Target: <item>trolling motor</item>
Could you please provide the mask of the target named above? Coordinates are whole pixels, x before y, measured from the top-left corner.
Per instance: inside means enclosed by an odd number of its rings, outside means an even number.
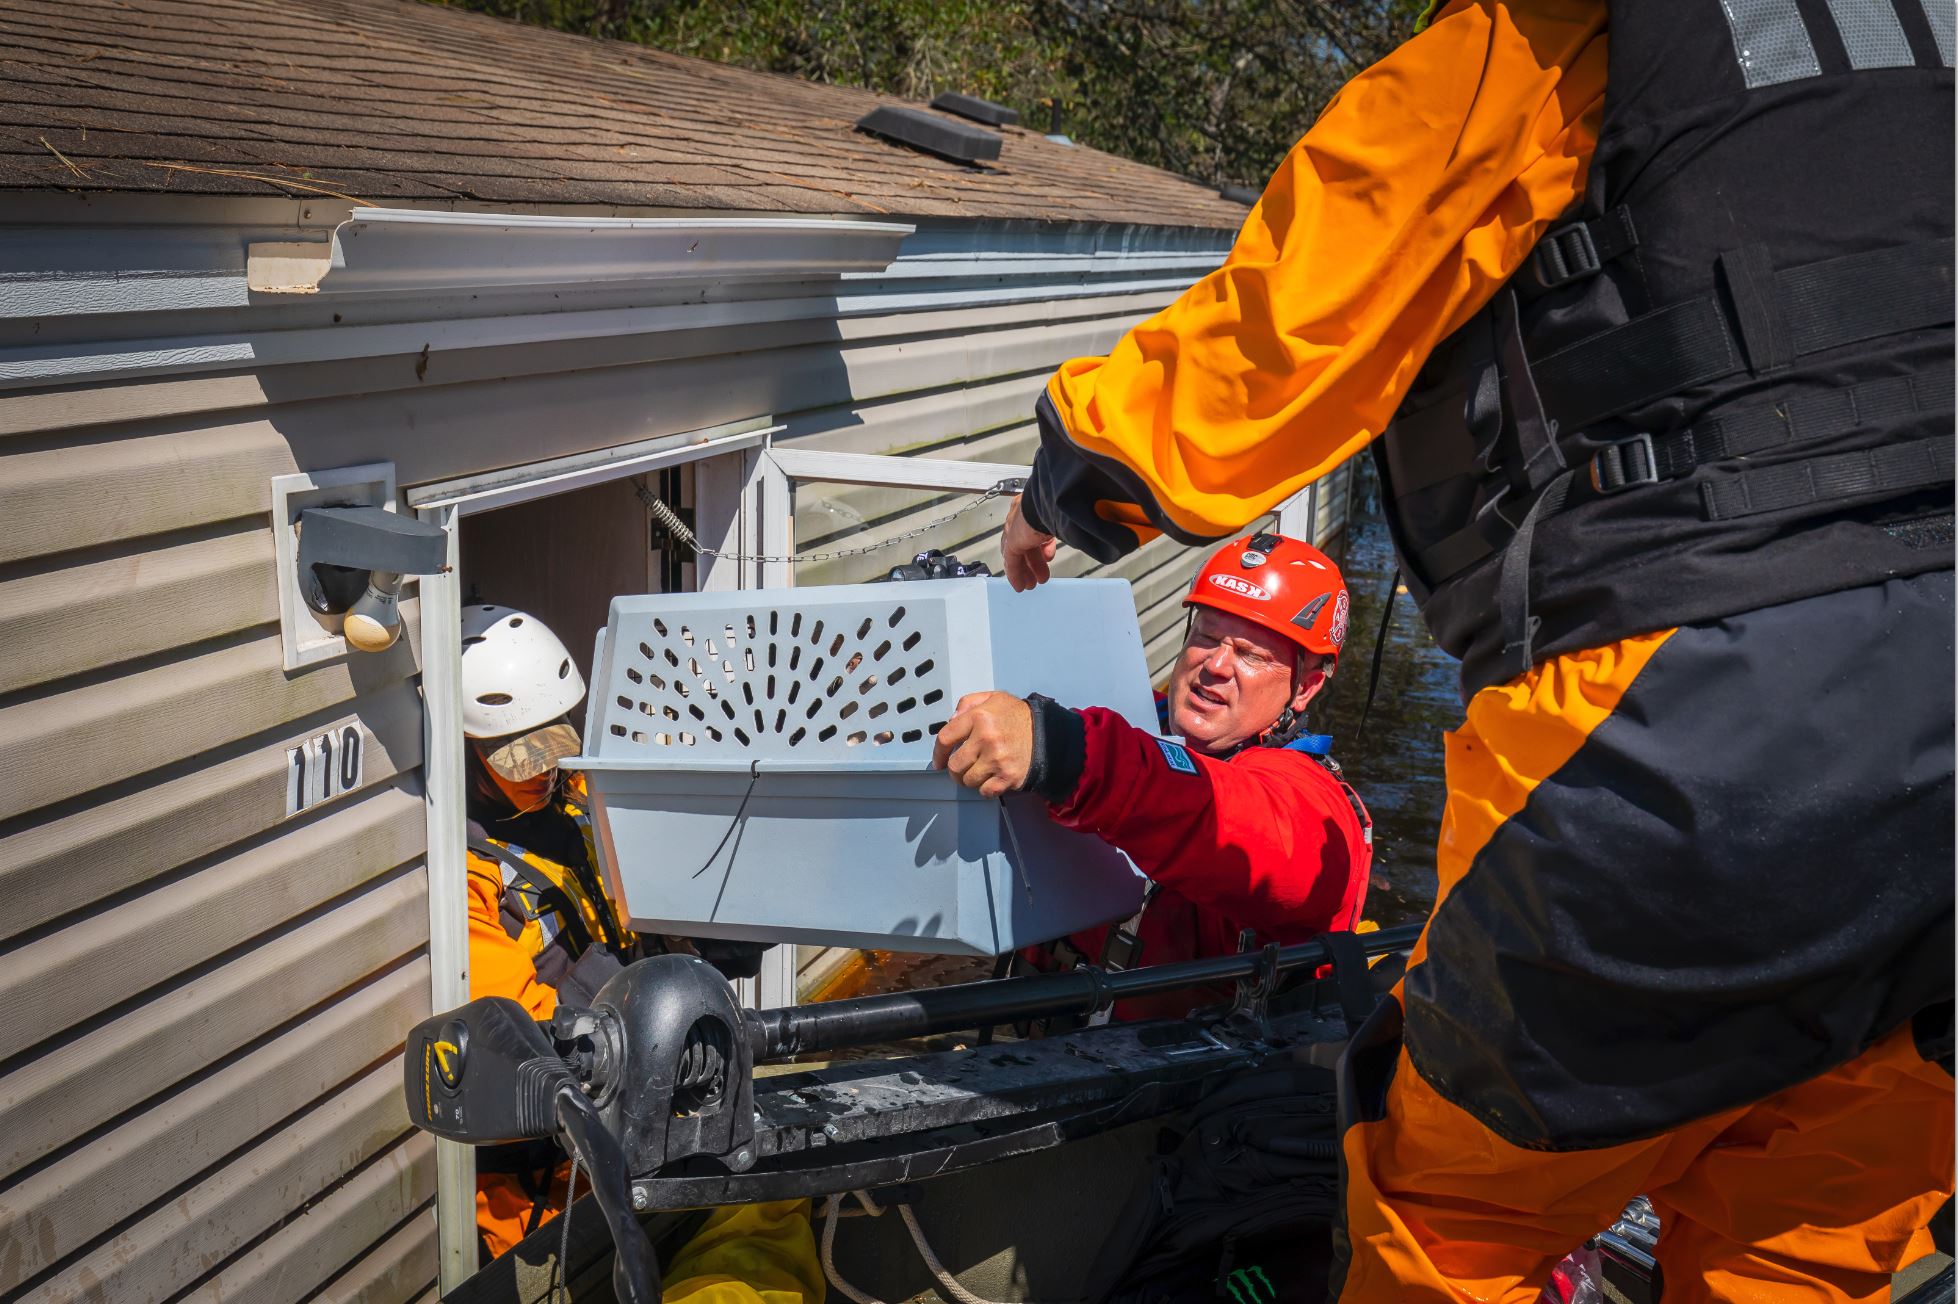
[[[1297,945],[1116,972],[1091,967],[767,1011],[743,1010],[723,976],[695,956],[661,955],[638,961],[612,977],[585,1008],[562,1006],[543,1023],[506,998],[483,998],[424,1022],[410,1033],[404,1058],[408,1109],[414,1124],[439,1136],[480,1147],[557,1135],[588,1171],[615,1244],[614,1292],[626,1304],[659,1299],[659,1265],[635,1213],[836,1193],[917,1180],[1059,1144],[1193,1104],[1228,1074],[1287,1047],[1340,1044],[1373,1006],[1366,959],[1412,946],[1418,924],[1361,935],[1335,934]],[[1118,1000],[1234,981],[1238,998],[1228,1007],[1173,1021],[1111,1024],[1038,1040],[986,1045],[992,1027],[1033,1019],[1098,1013]],[[756,1063],[959,1031],[977,1032],[976,1047],[755,1080]],[[1284,975],[1332,964],[1335,1005],[1272,1014],[1267,1003]]]
[[[735,1171],[753,1163],[752,1061],[742,1011],[725,977],[697,956],[651,956],[617,973],[597,992],[592,1009],[561,1006],[547,1023],[536,1022],[512,999],[490,996],[424,1022],[410,1034],[404,1059],[410,1120],[438,1136],[474,1145],[496,1145],[557,1135],[590,1173],[595,1196],[615,1241],[614,1294],[625,1304],[659,1300],[659,1271],[651,1243],[635,1217],[626,1178],[694,1154],[715,1155]]]

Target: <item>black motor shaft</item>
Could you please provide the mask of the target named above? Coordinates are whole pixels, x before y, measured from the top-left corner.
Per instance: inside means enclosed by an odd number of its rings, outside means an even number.
[[[852,1047],[1057,1016],[1090,1016],[1114,1001],[1257,977],[1268,965],[1275,974],[1326,964],[1332,959],[1324,942],[1316,940],[1278,948],[1271,962],[1259,951],[1111,972],[1088,966],[1065,972],[1011,978],[752,1012],[747,1017],[754,1062],[786,1059],[800,1054]],[[1420,936],[1421,924],[1407,924],[1360,935],[1357,940],[1369,956],[1405,950]]]

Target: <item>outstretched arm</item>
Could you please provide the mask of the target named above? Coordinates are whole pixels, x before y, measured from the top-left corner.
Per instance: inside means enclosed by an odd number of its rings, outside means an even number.
[[[1366,850],[1357,817],[1343,790],[1307,758],[1280,750],[1252,749],[1227,764],[1133,727],[1115,713],[1099,708],[1066,713],[1079,721],[1080,777],[1069,796],[1053,804],[1060,823],[1096,834],[1128,855],[1145,875],[1187,899],[1268,934],[1282,930],[1315,932],[1355,923],[1361,892],[1353,880],[1366,872]]]
[[[1606,73],[1605,6],[1597,0],[1455,0],[1418,36],[1347,84],[1280,165],[1223,266],[1125,336],[1108,356],[1076,359],[1061,366],[1036,407],[1042,443],[1018,515],[1003,541],[1007,573],[1019,588],[1039,581],[1054,536],[1107,562],[1163,530],[1189,544],[1225,537],[1348,459],[1386,425],[1436,342],[1468,320],[1521,263],[1540,235],[1580,199],[1601,113]]]
[[[1362,895],[1354,880],[1367,869],[1363,833],[1343,790],[1302,757],[1280,752],[1250,753],[1231,763],[1216,761],[1130,725],[1118,714],[1100,707],[1073,711],[1041,697],[1029,701],[996,691],[966,696],[938,737],[934,763],[990,797],[1025,789],[1043,796],[1063,824],[1096,834],[1129,856],[1147,876],[1194,902],[1264,931],[1352,927]]]

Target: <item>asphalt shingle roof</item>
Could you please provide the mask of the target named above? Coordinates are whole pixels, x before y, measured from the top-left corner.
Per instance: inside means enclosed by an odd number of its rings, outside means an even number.
[[[1086,148],[1059,145],[1026,128],[1004,127],[1001,158],[980,168],[955,164],[853,130],[856,119],[892,97],[726,66],[623,43],[583,38],[408,0],[0,0],[0,189],[243,194],[333,194],[381,204],[436,202],[526,209],[562,205],[1109,222],[1236,229],[1246,210],[1181,177]]]

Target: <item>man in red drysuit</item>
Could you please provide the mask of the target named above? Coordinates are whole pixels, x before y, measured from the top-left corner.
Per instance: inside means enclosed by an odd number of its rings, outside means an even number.
[[[1293,943],[1358,923],[1371,865],[1370,820],[1329,754],[1330,738],[1303,732],[1303,713],[1331,675],[1348,625],[1349,597],[1337,567],[1315,547],[1276,534],[1257,534],[1224,547],[1199,573],[1185,602],[1193,616],[1167,692],[1169,724],[1183,743],[1156,737],[1102,707],[1075,710],[1038,695],[1025,700],[1001,691],[967,695],[938,736],[933,763],[989,797],[1026,789],[1045,798],[1059,823],[1096,834],[1128,855],[1152,883],[1145,906],[1130,926],[1079,933],[1054,946],[1063,962],[1079,959],[1130,967],[1233,953],[1245,928],[1261,942]],[[1180,1017],[1206,997],[1178,992],[1121,1002],[1116,1018]]]

